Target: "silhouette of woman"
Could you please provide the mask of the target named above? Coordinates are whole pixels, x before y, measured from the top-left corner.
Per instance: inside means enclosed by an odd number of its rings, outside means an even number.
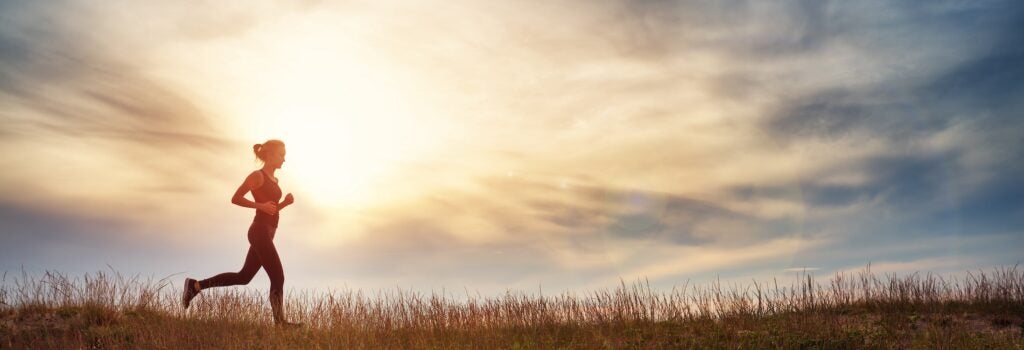
[[[248,239],[250,246],[244,263],[240,271],[223,273],[200,281],[186,277],[182,300],[183,305],[187,310],[192,299],[204,289],[216,287],[248,284],[262,266],[270,278],[270,299],[275,324],[285,326],[294,326],[299,324],[288,322],[284,319],[283,304],[283,290],[284,276],[282,264],[273,241],[279,221],[279,211],[295,202],[290,192],[281,202],[282,192],[274,176],[275,170],[280,168],[285,160],[285,144],[279,140],[269,140],[262,144],[254,144],[253,150],[258,160],[262,161],[264,167],[249,174],[235,192],[231,199],[232,203],[243,207],[256,209],[256,214],[248,230]],[[247,192],[252,192],[253,202],[244,197]]]

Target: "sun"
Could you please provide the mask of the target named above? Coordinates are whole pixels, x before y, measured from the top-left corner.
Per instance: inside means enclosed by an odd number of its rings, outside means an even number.
[[[280,139],[286,143],[287,155],[282,174],[288,179],[295,190],[319,205],[337,208],[362,206],[381,199],[388,182],[400,176],[403,165],[415,162],[438,143],[443,132],[438,123],[429,122],[409,84],[409,80],[374,62],[361,62],[346,54],[344,50],[320,50],[315,44],[298,41],[280,44],[260,57],[247,63],[250,79],[235,89],[246,97],[232,112],[238,115],[237,126],[256,142],[271,138]]]
[[[321,205],[349,207],[370,203],[387,178],[397,176],[403,164],[414,162],[431,135],[429,126],[417,124],[414,112],[401,103],[404,97],[385,87],[367,82],[374,80],[363,71],[357,75],[334,76],[324,73],[326,67],[313,67],[309,76],[293,75],[279,79],[294,88],[264,102],[268,107],[260,118],[260,132],[268,137],[275,135],[286,142],[288,152],[285,165],[294,185]],[[364,78],[353,82],[353,76]]]
[[[274,139],[283,140],[287,147],[286,161],[280,173],[288,192],[293,192],[299,201],[320,208],[348,208],[369,206],[395,198],[413,196],[429,187],[423,177],[405,174],[410,165],[430,162],[455,142],[449,138],[459,126],[437,106],[445,102],[432,100],[429,92],[436,88],[428,74],[418,74],[417,67],[399,58],[384,56],[372,40],[368,41],[328,17],[285,17],[278,21],[256,27],[240,36],[229,39],[198,42],[165,48],[156,58],[163,68],[150,73],[181,86],[218,116],[214,123],[231,139],[243,145]]]

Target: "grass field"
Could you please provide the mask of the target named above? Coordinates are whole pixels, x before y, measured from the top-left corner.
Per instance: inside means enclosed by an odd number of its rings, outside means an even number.
[[[1024,273],[1016,266],[968,273],[959,279],[926,273],[876,276],[869,267],[859,273],[834,275],[823,283],[806,274],[791,281],[752,282],[748,285],[726,286],[716,283],[699,286],[681,286],[669,291],[655,291],[645,282],[623,283],[615,288],[584,293],[547,296],[511,291],[497,298],[468,295],[425,294],[400,290],[365,293],[360,291],[290,292],[285,305],[289,318],[307,324],[301,329],[283,329],[272,326],[266,295],[250,289],[222,288],[205,291],[186,313],[179,304],[181,278],[154,280],[102,272],[74,278],[50,271],[42,276],[5,276],[0,295],[0,348],[474,348],[478,349],[637,348],[772,348],[819,349],[888,348],[959,349],[971,348],[1024,349]]]

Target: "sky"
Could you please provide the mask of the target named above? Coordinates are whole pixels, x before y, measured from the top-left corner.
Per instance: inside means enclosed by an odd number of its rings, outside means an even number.
[[[230,204],[231,195],[250,171],[258,168],[251,145],[278,138],[287,144],[287,160],[277,174],[284,191],[294,193],[296,205],[284,209],[275,242],[283,260],[287,288],[324,290],[334,288],[478,291],[487,295],[511,290],[591,290],[645,278],[656,289],[719,279],[742,281],[789,276],[804,270],[823,276],[872,266],[872,271],[954,273],[1020,263],[1024,238],[1024,10],[1017,1],[932,1],[912,3],[872,1],[343,1],[156,2],[118,1],[0,1],[0,256],[0,270],[12,274],[58,271],[72,275],[105,270],[175,280],[239,270],[248,247],[245,234],[254,211]],[[262,271],[248,288],[268,288]]]

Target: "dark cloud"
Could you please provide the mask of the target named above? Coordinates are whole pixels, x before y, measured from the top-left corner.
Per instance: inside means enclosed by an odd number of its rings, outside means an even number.
[[[572,239],[588,240],[601,235],[606,239],[617,240],[649,240],[678,245],[699,245],[721,243],[726,241],[738,244],[771,239],[791,231],[792,225],[787,219],[767,219],[728,209],[714,202],[694,199],[674,194],[583,183],[562,186],[554,181],[546,182],[511,178],[482,179],[481,184],[500,197],[515,200],[524,213],[531,213],[526,217],[509,216],[510,212],[498,212],[487,220],[495,222],[518,222],[534,220],[551,225],[525,225],[526,230],[535,230],[545,227],[557,226]],[[731,232],[736,227],[749,227],[757,232]],[[475,203],[486,203],[487,199],[481,199]]]
[[[648,56],[659,56],[672,55],[695,50],[714,50],[734,56],[755,57],[760,60],[772,58],[785,58],[819,51],[827,45],[843,40],[851,30],[859,29],[862,9],[844,2],[804,1],[767,4],[749,1],[686,2],[655,0],[651,1],[625,1],[620,3],[622,10],[617,18],[627,24],[624,28],[627,34],[619,36],[622,40],[617,42],[623,52]]]
[[[440,279],[463,279],[487,283],[499,283],[557,276],[580,283],[596,278],[606,278],[617,271],[608,271],[608,263],[593,263],[592,259],[603,260],[626,249],[631,258],[620,267],[650,263],[649,257],[631,250],[636,246],[667,246],[746,247],[795,233],[796,224],[789,219],[765,219],[727,209],[713,203],[670,194],[593,185],[577,184],[567,187],[544,181],[502,177],[480,179],[479,184],[489,196],[479,197],[455,191],[436,193],[430,202],[438,205],[417,205],[415,212],[382,212],[372,214],[379,220],[368,227],[365,235],[332,251],[323,274],[337,273],[358,275],[368,278],[414,278],[430,276]],[[471,228],[445,226],[461,217],[484,221],[503,231],[494,239],[474,240]]]
[[[792,199],[794,189],[798,189],[801,201],[813,208],[841,207],[876,200],[880,200],[895,209],[903,210],[921,207],[923,203],[933,202],[943,191],[943,186],[955,182],[956,171],[955,156],[946,153],[934,155],[915,154],[907,155],[887,155],[874,157],[857,164],[846,164],[846,168],[863,169],[870,178],[862,184],[834,184],[816,179],[814,175],[793,185],[765,186],[746,185],[733,187],[729,191],[737,200],[757,200],[762,198],[785,199]]]
[[[971,58],[932,78],[917,88],[920,94],[927,104],[936,106],[938,111],[944,111],[952,117],[979,119],[993,127],[1006,128],[1005,123],[1012,123],[1017,127],[1021,126],[1019,112],[1024,103],[1020,97],[1024,91],[1024,38],[1020,34],[1024,29],[1024,6],[1016,4],[994,9],[991,13],[978,14],[988,19],[982,23],[990,28],[991,36],[995,38],[991,45],[977,52],[963,53]]]
[[[958,164],[962,156],[955,153],[893,155],[872,157],[849,167],[865,169],[870,178],[863,183],[854,185],[836,185],[806,179],[799,184],[801,199],[813,211],[865,204],[870,204],[842,217],[832,216],[821,218],[809,213],[803,228],[810,231],[830,231],[844,236],[848,239],[867,239],[875,243],[880,238],[895,235],[909,239],[913,237],[938,237],[948,235],[965,235],[972,236],[1010,232],[1024,225],[1024,185],[1017,180],[1024,174],[1020,161],[1008,164],[992,173],[980,184],[974,184],[970,176],[978,176]],[[790,199],[790,187],[756,186],[740,186],[731,190],[736,198],[750,200],[769,198]]]
[[[908,4],[873,1],[852,2],[842,1],[799,1],[776,3],[743,0],[731,1],[685,2],[665,0],[644,1],[611,1],[617,9],[614,18],[622,26],[605,26],[604,31],[624,31],[604,37],[621,46],[623,53],[662,56],[697,50],[719,51],[733,57],[758,61],[794,58],[799,55],[814,55],[831,45],[844,44],[860,49],[889,51],[914,48],[901,45],[929,45],[942,40],[941,36],[951,30],[971,32],[1005,25],[1020,7],[1012,1],[998,1],[967,3],[956,1],[935,1],[924,4]],[[975,39],[988,40],[990,36],[982,36]]]
[[[862,88],[834,88],[788,102],[765,126],[776,138],[796,142],[809,138],[862,140],[866,139],[883,140],[893,148],[890,152],[873,156],[856,164],[837,165],[846,169],[862,169],[872,178],[867,183],[854,186],[821,185],[808,180],[800,185],[808,204],[819,206],[843,205],[874,200],[881,206],[901,214],[882,220],[890,225],[852,225],[847,231],[939,234],[998,232],[1021,226],[1024,202],[1018,181],[1024,174],[1020,165],[1024,155],[1024,125],[1018,115],[1023,106],[1021,97],[1024,85],[1024,40],[1019,34],[1024,27],[1024,13],[1019,5],[1002,4],[984,10],[974,9],[946,16],[941,19],[987,34],[979,40],[992,42],[979,51],[959,52],[965,59],[935,75],[907,82],[887,80],[880,84]],[[954,128],[962,134],[952,149],[938,152],[920,149],[927,140]],[[967,184],[974,178],[986,179],[981,185]],[[989,159],[981,163],[971,161],[978,158]]]
[[[766,128],[782,139],[799,139],[803,137],[818,137],[833,138],[856,134],[860,136],[883,137],[895,140],[919,139],[949,127],[958,120],[991,120],[1001,122],[1016,122],[1015,113],[1021,105],[1019,97],[1024,83],[1024,41],[1019,34],[1024,22],[1024,13],[1019,6],[1006,5],[990,8],[985,11],[975,10],[934,19],[951,21],[945,25],[960,24],[981,37],[980,42],[992,42],[975,51],[960,52],[951,47],[948,54],[962,56],[967,59],[937,74],[919,79],[903,80],[898,76],[867,87],[834,87],[786,102],[767,122]]]
[[[912,137],[919,137],[940,130],[945,126],[942,120],[928,112],[927,107],[909,97],[905,100],[893,100],[888,91],[855,92],[840,88],[827,91],[816,92],[813,96],[800,98],[784,106],[768,123],[767,128],[778,138],[787,142],[796,142],[810,138],[820,138],[831,139],[871,135],[892,138],[905,137],[907,133],[913,133]]]

